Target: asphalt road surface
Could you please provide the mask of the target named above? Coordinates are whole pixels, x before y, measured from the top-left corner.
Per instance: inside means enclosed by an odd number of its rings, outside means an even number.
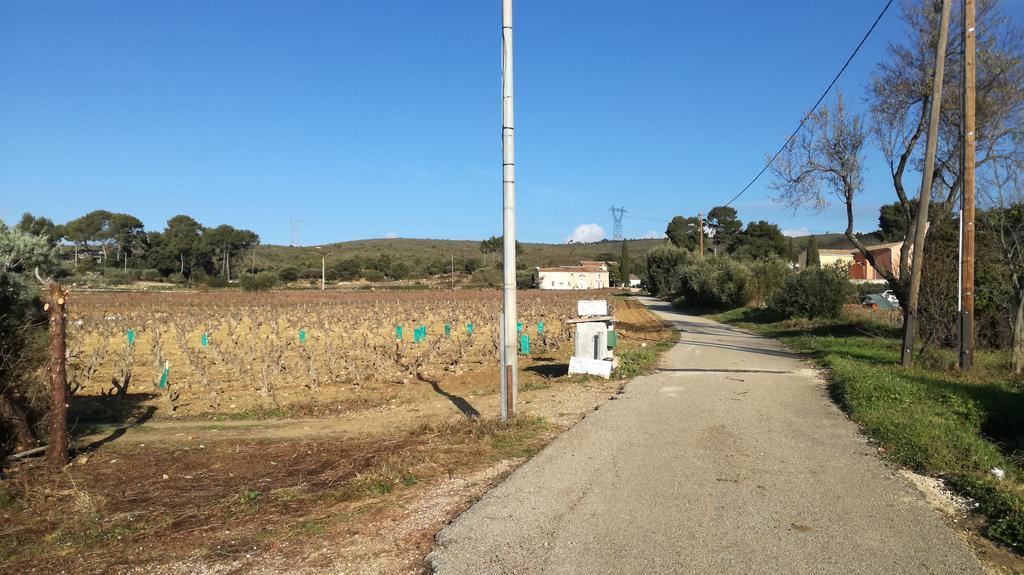
[[[649,298],[642,301],[681,330],[679,343],[665,355],[660,373],[631,380],[623,393],[570,429],[437,535],[438,546],[427,559],[438,574],[498,574],[799,573],[874,574],[983,573],[971,550],[909,483],[883,464],[852,423],[828,400],[825,384],[809,366],[771,340],[676,312],[667,304]]]

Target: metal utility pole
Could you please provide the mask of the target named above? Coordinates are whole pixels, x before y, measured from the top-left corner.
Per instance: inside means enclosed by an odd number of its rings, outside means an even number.
[[[622,224],[626,209],[622,207],[617,208],[613,205],[610,209],[613,217],[613,241],[622,241],[624,238]]]
[[[698,229],[699,235],[699,253],[702,258],[704,255],[704,217],[702,212],[699,212],[698,215],[699,225]]]
[[[516,256],[514,166],[513,75],[512,7],[512,0],[502,0],[502,144],[503,166],[503,270],[504,274],[503,289],[503,315],[501,340],[502,346],[500,409],[501,420],[514,416],[517,392],[516,268],[515,263]]]
[[[975,156],[976,152],[975,111],[976,74],[975,65],[975,0],[962,0],[963,23],[962,28],[964,53],[963,58],[963,170],[960,225],[962,241],[960,266],[959,341],[959,364],[962,370],[971,370],[975,346],[974,315],[975,219]]]
[[[930,114],[926,148],[915,228],[915,233],[912,249],[911,283],[907,313],[905,320],[903,345],[901,361],[903,366],[908,367],[913,363],[913,348],[915,343],[917,328],[917,317],[923,259],[923,251],[928,222],[928,211],[930,200],[937,143],[937,135],[941,104],[944,67],[950,15],[950,0],[943,0],[940,26],[936,52],[933,88],[930,103]]]

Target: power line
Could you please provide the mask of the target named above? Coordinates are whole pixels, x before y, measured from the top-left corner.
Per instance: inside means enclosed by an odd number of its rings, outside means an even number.
[[[798,126],[789,136],[784,143],[751,181],[737,194],[724,205],[728,206],[745,193],[765,172],[791,142],[804,125],[806,121],[815,111],[825,98],[874,30],[893,2],[893,0],[888,0],[884,7],[839,71],[835,76],[808,113],[804,115]]]

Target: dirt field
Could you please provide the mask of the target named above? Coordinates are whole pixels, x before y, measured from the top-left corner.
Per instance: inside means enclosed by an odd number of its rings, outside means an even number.
[[[479,358],[444,370],[445,341],[407,378],[368,377],[366,383],[321,380],[315,402],[298,369],[295,381],[281,374],[276,382],[277,407],[263,405],[258,390],[230,378],[232,371],[209,368],[224,391],[220,410],[188,408],[210,392],[201,385],[183,385],[174,416],[159,389],[119,398],[86,393],[75,395],[78,458],[60,474],[50,475],[33,462],[13,469],[0,485],[0,573],[420,573],[435,532],[494,483],[560,433],[615,394],[622,382],[566,376],[569,341],[558,314],[571,315],[578,294],[528,294],[524,308],[535,310],[528,326],[543,320],[550,340],[520,364],[520,415],[510,424],[497,423],[497,362],[481,344]],[[644,356],[675,336],[635,302],[614,298],[624,357],[645,348]],[[148,326],[214,302],[149,300],[132,294],[124,301],[78,301],[73,311],[79,319],[125,315],[120,306],[155,314]],[[352,304],[337,301],[332,317],[341,318],[349,310],[417,308],[425,294],[402,294],[387,302],[381,295]],[[319,306],[314,294],[274,294],[271,304],[241,299],[222,303],[226,306]],[[459,308],[486,310],[497,305],[497,294],[469,294]],[[425,349],[444,327],[428,328],[427,342],[407,343],[410,353]],[[117,368],[105,359],[97,373]],[[258,398],[246,404],[229,393]],[[220,298],[222,294],[197,294],[188,298]],[[140,351],[145,332],[140,328],[136,335]],[[381,326],[393,321],[394,315],[380,319]],[[317,341],[314,327],[306,343]]]
[[[313,414],[339,413],[382,405],[395,398],[395,385],[416,382],[458,382],[460,377],[493,368],[499,356],[500,292],[490,291],[355,293],[281,292],[254,294],[221,291],[184,293],[111,293],[74,295],[69,302],[69,382],[77,398],[78,417],[94,421],[113,414],[111,396],[117,396],[118,416],[129,410],[137,416],[152,410],[160,416],[250,416],[258,412]],[[530,359],[557,355],[571,342],[572,331],[563,321],[574,315],[578,293],[526,292],[520,298],[521,333],[530,339]]]

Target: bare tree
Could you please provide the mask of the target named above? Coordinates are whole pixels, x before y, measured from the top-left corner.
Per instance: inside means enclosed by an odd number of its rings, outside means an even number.
[[[793,208],[809,206],[820,211],[829,205],[833,196],[844,205],[847,217],[846,237],[891,284],[900,284],[893,271],[876,264],[874,256],[854,233],[854,200],[863,188],[863,154],[866,132],[861,117],[847,112],[842,95],[839,93],[834,107],[825,106],[814,112],[807,119],[803,131],[794,138],[771,167],[775,180],[771,186],[778,191],[780,200]]]
[[[995,163],[980,182],[983,200],[991,207],[983,214],[984,230],[994,236],[1002,263],[1007,267],[1012,285],[1013,299],[1009,312],[1012,335],[1011,365],[1014,373],[1019,375],[1024,373],[1024,177],[1021,169],[1024,165],[1024,154],[1018,154],[1017,157],[1009,156]]]
[[[902,11],[907,33],[902,40],[889,44],[887,60],[878,64],[868,87],[872,138],[889,165],[893,188],[904,214],[905,228],[897,275],[905,280],[910,276],[911,252],[916,224],[912,193],[908,195],[904,182],[908,171],[920,173],[923,167],[922,143],[927,129],[937,48],[940,12],[929,2],[906,2]],[[977,75],[976,109],[977,171],[980,179],[993,164],[1021,145],[1015,134],[1019,129],[1024,101],[1023,35],[1020,28],[1003,14],[995,0],[980,0],[978,4]],[[961,120],[962,41],[961,18],[954,16],[951,21],[943,84],[938,144],[930,194],[933,200],[931,222],[936,224],[950,217],[960,196],[962,155]],[[889,281],[890,285],[902,303],[906,304],[908,283]]]

